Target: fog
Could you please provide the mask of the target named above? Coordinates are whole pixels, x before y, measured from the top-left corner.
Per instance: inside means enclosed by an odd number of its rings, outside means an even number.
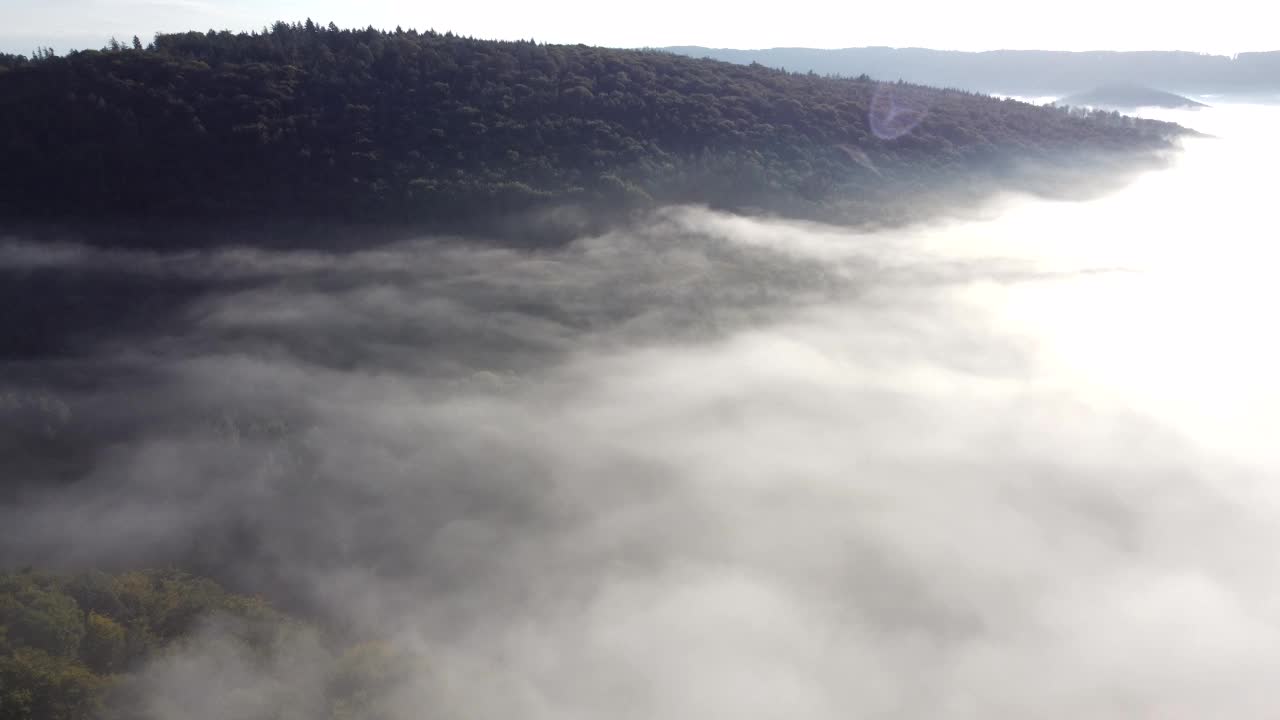
[[[1229,106],[1165,115],[1217,136],[1187,140],[1179,160],[1097,200],[1070,203],[1006,194],[973,218],[874,232],[669,207],[639,225],[544,251],[516,251],[456,238],[426,238],[343,253],[239,248],[163,253],[3,239],[0,270],[11,275],[191,290],[122,306],[121,317],[101,325],[73,324],[57,353],[7,354],[0,371],[0,448],[16,469],[0,511],[0,563],[75,569],[184,564],[359,636],[385,637],[423,661],[388,698],[394,717],[523,718],[1260,718],[1272,716],[1280,653],[1280,491],[1272,483],[1280,466],[1280,343],[1272,329],[1277,300],[1273,169],[1280,160],[1280,108]],[[308,639],[267,663],[239,656],[215,624],[143,677],[155,716],[228,717],[224,683],[250,688],[236,698],[245,717],[280,703],[302,718],[328,652]]]

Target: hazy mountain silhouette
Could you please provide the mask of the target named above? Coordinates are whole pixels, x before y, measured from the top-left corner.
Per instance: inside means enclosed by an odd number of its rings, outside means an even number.
[[[761,64],[791,70],[856,76],[864,73],[880,80],[897,80],[985,91],[1029,95],[1060,95],[1084,91],[1105,84],[1128,84],[1162,88],[1178,93],[1280,93],[1280,52],[1242,53],[1234,57],[1174,51],[1117,52],[1111,51],[1073,52],[1029,50],[1004,50],[984,52],[943,51],[919,48],[870,47],[838,49],[778,48],[753,50],[717,49],[693,46],[666,47],[671,52],[732,62]]]
[[[1089,91],[1068,96],[1058,100],[1059,104],[1121,110],[1129,110],[1141,107],[1179,108],[1201,108],[1207,105],[1183,96],[1147,87],[1132,85],[1104,85]]]

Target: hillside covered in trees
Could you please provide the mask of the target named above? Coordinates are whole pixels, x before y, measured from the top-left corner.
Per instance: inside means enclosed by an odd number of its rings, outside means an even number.
[[[697,202],[730,209],[758,208],[800,216],[875,219],[923,190],[985,179],[1008,184],[1007,171],[1033,160],[1049,165],[1166,149],[1179,127],[1102,113],[1084,117],[974,94],[859,78],[822,77],[678,56],[669,53],[477,40],[433,32],[345,30],[308,23],[279,23],[262,33],[197,32],[156,36],[154,43],[115,43],[101,51],[0,58],[0,140],[6,172],[0,177],[0,216],[15,218],[332,218],[381,222],[466,221],[561,204],[617,209],[671,202]]]
[[[315,628],[279,612],[260,599],[229,593],[212,581],[173,570],[65,575],[27,571],[0,576],[0,718],[7,720],[105,720],[147,717],[190,717],[193,686],[200,685],[230,717],[267,720],[284,704],[306,718],[384,718],[385,689],[415,669],[412,661],[381,642],[340,645],[324,638]],[[306,647],[309,673],[285,672],[281,654]],[[259,673],[228,672],[229,668],[255,670]]]

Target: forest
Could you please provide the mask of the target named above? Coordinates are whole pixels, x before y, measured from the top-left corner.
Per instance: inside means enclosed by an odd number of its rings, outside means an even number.
[[[0,576],[0,717],[4,720],[121,720],[139,717],[185,717],[182,698],[164,696],[148,685],[148,673],[157,666],[182,662],[184,646],[203,631],[215,633],[231,654],[250,663],[268,664],[283,645],[308,635],[327,650],[321,675],[324,686],[313,698],[298,701],[295,710],[313,709],[317,718],[380,718],[381,687],[414,670],[413,662],[383,642],[341,643],[320,635],[316,628],[277,611],[260,598],[229,593],[213,581],[174,570],[135,571],[111,575],[100,572],[63,575],[28,570]],[[247,691],[253,683],[243,679],[222,698],[225,711],[255,717],[253,709],[239,705],[235,693]]]
[[[12,219],[187,218],[294,218],[389,222],[461,222],[565,204],[617,210],[680,202],[846,220],[881,220],[931,188],[1008,181],[1007,171],[1033,161],[1053,165],[1165,149],[1181,127],[1102,113],[1083,116],[962,91],[844,77],[827,77],[678,56],[667,52],[480,40],[430,31],[343,30],[306,21],[251,33],[191,32],[111,44],[102,50],[0,57],[0,141],[7,171],[0,180],[0,217]],[[894,133],[877,132],[877,116],[898,126]]]

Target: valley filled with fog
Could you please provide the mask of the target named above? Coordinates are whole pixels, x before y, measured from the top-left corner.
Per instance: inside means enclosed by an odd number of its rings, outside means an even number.
[[[1160,115],[1214,136],[1188,139],[1170,164],[1090,201],[1062,202],[1009,193],[960,217],[878,232],[669,207],[635,226],[544,250],[516,250],[460,238],[424,238],[340,252],[230,248],[162,252],[2,238],[0,272],[56,294],[56,312],[24,311],[64,342],[53,348],[31,332],[0,363],[0,449],[18,469],[0,504],[0,562],[68,569],[183,565],[352,633],[386,638],[425,661],[393,693],[397,717],[520,718],[1264,718],[1274,706],[1269,684],[1280,670],[1280,489],[1273,484],[1280,465],[1280,342],[1272,329],[1279,300],[1273,169],[1280,160],[1280,107],[1229,105]],[[239,656],[213,633],[144,673],[155,708],[181,705],[191,718],[229,717],[219,682],[239,683],[244,711],[285,703],[302,718],[323,648],[300,644],[267,661]]]

